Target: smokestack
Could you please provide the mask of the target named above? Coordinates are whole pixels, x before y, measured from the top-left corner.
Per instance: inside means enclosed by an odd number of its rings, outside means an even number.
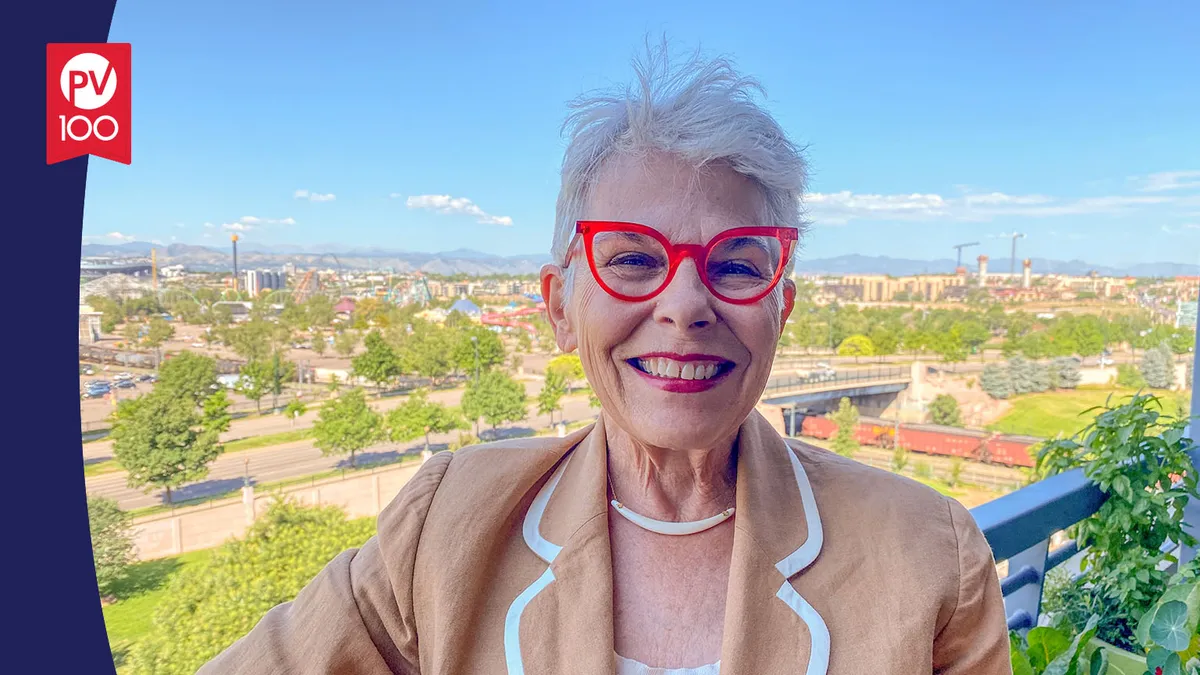
[[[981,255],[977,257],[978,265],[979,285],[984,288],[987,284],[988,260],[988,255]]]
[[[1026,289],[1031,288],[1031,259],[1024,259],[1023,265],[1022,288]]]
[[[236,295],[239,290],[239,282],[237,258],[237,247],[238,235],[234,233],[231,238],[232,242],[233,270],[233,289]]]

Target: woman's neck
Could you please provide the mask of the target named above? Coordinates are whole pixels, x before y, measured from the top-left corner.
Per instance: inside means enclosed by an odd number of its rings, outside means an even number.
[[[734,505],[734,489],[736,481],[736,454],[734,450],[736,433],[707,448],[681,450],[661,448],[640,442],[614,424],[606,424],[609,478],[620,501],[636,512],[655,519],[670,521],[689,521],[705,518]]]

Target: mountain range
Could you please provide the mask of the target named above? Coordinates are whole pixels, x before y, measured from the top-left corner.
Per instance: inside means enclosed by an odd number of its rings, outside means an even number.
[[[360,270],[389,268],[398,273],[419,271],[444,275],[536,274],[542,265],[552,259],[546,254],[500,256],[465,248],[435,253],[405,251],[375,247],[348,247],[330,244],[307,246],[281,244],[269,247],[249,245],[239,248],[239,269],[276,268],[290,262],[299,269],[318,268],[338,268]],[[151,248],[157,248],[159,265],[182,265],[194,271],[223,271],[232,268],[230,249],[177,243],[162,247],[145,241],[119,244],[85,244],[80,248],[82,257],[149,257]],[[808,274],[885,274],[895,276],[922,274],[949,274],[954,272],[955,260],[947,258],[923,260],[849,254],[835,257],[797,260],[796,271]],[[1031,263],[1034,274],[1048,273],[1085,275],[1094,271],[1101,276],[1167,277],[1200,275],[1200,265],[1168,262],[1140,263],[1123,266],[1096,265],[1080,260],[1061,260],[1033,258]],[[989,261],[989,271],[1003,273],[1010,272],[1010,259],[997,258]],[[977,266],[972,260],[967,266],[973,273]]]

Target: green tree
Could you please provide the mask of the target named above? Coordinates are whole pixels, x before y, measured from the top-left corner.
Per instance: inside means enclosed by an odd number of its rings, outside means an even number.
[[[166,490],[166,502],[170,504],[172,489],[207,476],[210,463],[221,453],[217,430],[204,428],[204,421],[192,400],[166,395],[158,391],[119,403],[111,433],[115,460],[128,472],[127,483],[131,488],[161,488]]]
[[[588,388],[588,401],[589,407],[598,409],[602,408],[602,404],[599,398],[594,389]]]
[[[1013,386],[1008,367],[997,364],[988,364],[984,369],[980,379],[981,388],[991,397],[997,399],[1005,399],[1013,395]]]
[[[284,411],[285,416],[289,418],[292,427],[294,428],[296,419],[306,413],[307,409],[306,405],[298,398],[289,402],[285,408]]]
[[[306,507],[282,500],[271,505],[241,539],[234,539],[214,550],[208,564],[181,569],[153,610],[149,632],[132,646],[127,664],[132,675],[160,675],[164,673],[192,673],[247,633],[271,608],[293,599],[334,557],[346,550],[363,545],[374,533],[374,518],[349,520],[338,507]]]
[[[313,351],[317,354],[318,357],[324,356],[328,348],[328,344],[323,333],[319,331],[313,337],[311,342]]]
[[[313,295],[304,303],[304,307],[307,317],[307,322],[309,326],[322,328],[330,326],[335,316],[333,309],[334,305],[331,299],[324,295]]]
[[[418,322],[414,327],[413,333],[405,339],[401,357],[405,370],[430,379],[435,385],[442,378],[449,374],[454,367],[452,359],[454,336],[450,330],[424,322]]]
[[[230,404],[226,391],[222,388],[209,395],[203,400],[202,409],[202,423],[205,429],[219,433],[227,431],[230,427],[232,418],[228,411]]]
[[[859,334],[855,334],[846,338],[838,345],[836,353],[840,356],[855,356],[856,363],[861,356],[871,356],[875,355],[875,347],[870,338],[865,335]]]
[[[961,417],[960,409],[957,400],[952,396],[948,394],[940,394],[933,399],[929,406],[932,423],[938,425],[960,427],[964,426]]]
[[[869,336],[870,341],[873,343],[875,354],[882,356],[891,355],[896,353],[900,342],[900,335],[899,331],[889,326],[883,325],[877,325],[871,329]]]
[[[101,594],[106,594],[114,583],[120,581],[126,577],[129,565],[134,561],[133,547],[132,521],[130,515],[120,509],[116,501],[109,498],[89,495],[87,499],[87,505],[94,563],[97,580]]]
[[[161,363],[158,374],[159,380],[155,387],[155,392],[168,392],[172,396],[187,398],[194,405],[199,406],[218,386],[216,362],[212,358],[186,350]]]
[[[837,454],[847,457],[853,457],[860,447],[855,435],[859,417],[858,409],[850,402],[848,396],[840,399],[838,410],[829,417],[838,427],[832,441],[832,448]]]
[[[550,426],[554,425],[553,413],[562,409],[561,400],[566,391],[566,383],[561,373],[557,370],[548,370],[545,379],[543,386],[538,396],[538,413],[550,415]]]
[[[365,351],[352,359],[352,367],[354,374],[375,383],[379,388],[382,397],[384,385],[393,381],[402,374],[400,361],[390,345],[385,341],[379,330],[372,330],[364,339]]]
[[[462,408],[468,419],[476,420],[482,418],[491,426],[494,432],[498,424],[523,420],[527,416],[525,387],[501,370],[492,370],[482,375],[478,383],[469,382],[462,398]]]
[[[352,355],[358,344],[359,340],[358,333],[353,330],[347,329],[336,334],[334,344],[334,348],[335,352],[344,357],[348,357]]]
[[[374,444],[381,436],[381,421],[379,415],[367,405],[364,391],[360,388],[356,388],[323,405],[313,428],[316,447],[326,456],[349,454],[351,467],[355,465],[355,454],[360,451]]]
[[[161,352],[159,351],[164,343],[175,335],[175,328],[171,324],[161,317],[154,317],[149,322],[145,339],[145,343],[159,353],[159,358],[161,361]]]
[[[1146,381],[1137,367],[1131,364],[1118,364],[1116,382],[1117,386],[1125,388],[1140,389],[1147,386]]]
[[[460,372],[473,374],[476,366],[476,348],[478,351],[478,364],[481,371],[504,363],[506,356],[504,346],[498,335],[492,331],[482,326],[469,326],[455,330],[453,334],[451,360],[454,369]]]
[[[426,452],[430,449],[429,434],[434,433],[447,433],[451,431],[468,428],[466,422],[458,412],[440,403],[429,401],[425,390],[417,390],[408,397],[403,404],[389,411],[386,417],[386,432],[389,439],[394,442],[405,442],[424,436]]]
[[[277,342],[279,335],[276,326],[264,320],[251,320],[239,326],[226,329],[225,340],[237,354],[248,361],[266,361],[273,350],[280,346]]]
[[[1140,370],[1145,381],[1149,387],[1160,389],[1168,389],[1173,386],[1175,378],[1175,371],[1172,353],[1168,344],[1164,343],[1157,347],[1146,350],[1143,356]]]
[[[957,332],[963,345],[972,353],[980,353],[982,358],[982,347],[991,337],[991,333],[986,324],[978,319],[971,319],[957,322],[951,330]]]
[[[1046,367],[1035,361],[1028,360],[1018,356],[1008,360],[1008,372],[1014,394],[1039,393],[1050,389],[1050,380]]]
[[[269,392],[272,375],[272,364],[265,360],[251,360],[241,367],[240,374],[236,390],[246,398],[255,402],[257,413],[261,414],[261,400]]]
[[[586,375],[582,365],[581,359],[578,353],[561,354],[550,360],[546,367],[546,374],[548,378],[552,372],[557,374],[566,388],[566,393],[571,393],[575,382],[585,379]]]
[[[1069,357],[1060,357],[1053,360],[1049,367],[1051,388],[1073,389],[1077,387],[1081,380],[1080,364],[1074,359]]]
[[[136,349],[139,345],[141,340],[141,334],[142,324],[131,320],[125,323],[122,332],[122,336],[130,348]]]

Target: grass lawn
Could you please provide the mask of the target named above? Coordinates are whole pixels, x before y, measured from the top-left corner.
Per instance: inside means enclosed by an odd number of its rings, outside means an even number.
[[[254,436],[229,442],[224,444],[224,453],[231,453],[299,441],[313,438],[313,429],[309,428],[300,429],[284,432]]]
[[[1053,439],[1059,433],[1069,437],[1087,426],[1097,413],[1079,414],[1094,406],[1102,406],[1111,394],[1113,404],[1119,404],[1120,400],[1135,394],[1135,389],[1078,389],[1021,395],[1011,399],[1012,409],[987,429],[1005,433],[1029,435]],[[1175,415],[1177,404],[1186,411],[1190,398],[1188,392],[1150,392],[1159,396],[1164,412]]]
[[[84,464],[84,471],[85,477],[90,477],[120,471],[122,470],[121,466],[113,459],[103,460],[103,461]]]
[[[133,642],[149,631],[152,625],[152,611],[164,594],[171,578],[185,567],[206,564],[212,550],[202,550],[173,557],[137,563],[131,566],[128,577],[112,587],[111,592],[117,599],[116,603],[102,608],[109,641],[117,666],[123,663]]]

